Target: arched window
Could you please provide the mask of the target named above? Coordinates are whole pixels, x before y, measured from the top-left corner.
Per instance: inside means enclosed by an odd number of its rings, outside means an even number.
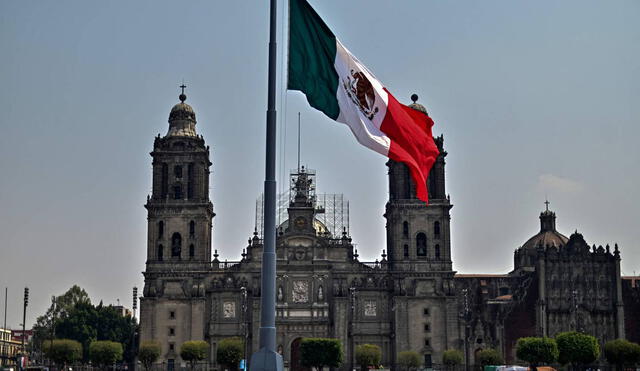
[[[195,221],[191,220],[189,224],[189,233],[191,237],[194,237],[195,233]]]
[[[189,247],[189,257],[192,258],[195,256],[195,248],[193,244],[192,243]]]
[[[440,234],[440,223],[439,221],[435,221],[434,224],[434,236],[437,238],[439,238]]]
[[[191,200],[194,196],[194,166],[193,162],[188,164],[187,177],[187,198]]]
[[[409,257],[409,245],[405,244],[403,249],[404,257]]]
[[[158,224],[158,238],[162,238],[163,237],[164,229],[164,223],[163,221],[159,221]]]
[[[157,259],[158,261],[162,261],[163,259],[163,246],[164,245],[160,244],[157,249]]]
[[[161,198],[166,198],[169,191],[168,184],[168,165],[165,163],[162,164],[161,179]]]
[[[403,236],[404,238],[408,238],[409,236],[409,223],[406,221],[404,221],[403,224]]]
[[[408,167],[404,164],[402,164],[404,171],[404,182],[405,188],[404,186],[405,199],[410,199],[412,195],[412,190],[413,182],[410,175]]]
[[[181,245],[182,239],[180,234],[176,232],[172,236],[171,241],[172,245],[171,250],[171,256],[174,257],[180,257],[181,255]]]
[[[178,200],[183,198],[182,195],[182,188],[180,185],[176,185],[175,187],[174,185],[174,199]]]
[[[427,239],[425,234],[423,233],[418,233],[416,237],[416,252],[417,256],[426,256],[427,254]]]
[[[436,244],[434,249],[435,251],[435,257],[436,259],[440,259],[441,254],[440,252],[440,248],[439,244]]]

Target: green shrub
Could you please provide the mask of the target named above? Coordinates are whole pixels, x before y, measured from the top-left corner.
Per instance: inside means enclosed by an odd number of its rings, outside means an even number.
[[[161,353],[161,348],[160,344],[156,341],[145,341],[140,344],[138,354],[138,358],[146,370],[149,370],[153,364],[157,361]]]
[[[453,366],[458,365],[463,363],[463,354],[461,351],[453,349],[448,349],[450,350],[445,350],[443,353],[442,360],[443,364],[449,366]]]
[[[224,366],[230,370],[235,370],[238,368],[240,360],[244,358],[244,342],[241,338],[237,337],[233,337],[224,339],[219,342],[216,354],[217,358],[217,362]]]
[[[197,362],[206,359],[208,351],[209,345],[206,341],[198,340],[191,340],[183,343],[180,349],[180,356],[182,359],[190,364],[190,368],[193,370]]]
[[[500,353],[494,349],[489,348],[479,351],[476,355],[476,363],[484,366],[495,365],[499,365],[503,364],[503,359]]]
[[[116,362],[122,360],[123,356],[123,348],[121,343],[110,341],[94,341],[90,343],[89,350],[89,357],[93,364],[105,367],[110,366]]]
[[[571,331],[573,332],[564,332],[556,335],[556,342],[558,347],[559,355],[558,359],[560,363],[564,365],[569,363],[575,366],[589,364],[597,360],[600,354],[600,348],[596,338],[590,335],[585,334]]]
[[[45,341],[43,344],[44,352],[47,357],[60,366],[72,363],[82,358],[82,345],[78,341],[67,339],[57,339],[52,341]]]
[[[529,363],[533,367],[542,364],[549,364],[555,362],[559,355],[557,344],[555,340],[551,338],[526,337],[519,339],[516,345],[516,354],[518,358]]]
[[[300,351],[301,361],[304,366],[315,367],[320,371],[325,366],[337,368],[342,364],[343,358],[343,352],[341,343],[338,339],[324,338],[303,338],[300,345]]]
[[[362,344],[357,346],[355,354],[356,362],[364,370],[368,368],[369,366],[376,367],[380,364],[382,354],[379,346],[371,344]]]
[[[610,364],[616,365],[618,369],[622,369],[624,367],[629,367],[640,363],[640,345],[624,339],[616,339],[606,343],[604,349],[604,353],[607,360]]]
[[[410,370],[417,369],[421,364],[421,359],[420,354],[414,351],[403,351],[398,354],[398,363],[402,368],[406,370]]]

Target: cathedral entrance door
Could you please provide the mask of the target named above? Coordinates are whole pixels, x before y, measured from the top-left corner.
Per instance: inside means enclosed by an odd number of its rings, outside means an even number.
[[[293,371],[310,371],[310,368],[304,367],[301,363],[300,350],[300,346],[302,338],[297,338],[292,342],[291,347],[290,370]]]

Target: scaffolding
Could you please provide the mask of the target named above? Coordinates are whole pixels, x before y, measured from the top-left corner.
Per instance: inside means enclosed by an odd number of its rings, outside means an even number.
[[[278,194],[276,200],[276,222],[278,227],[282,226],[282,230],[286,229],[286,225],[288,220],[288,208],[295,200],[296,194],[300,194],[300,182],[297,181],[303,176],[305,180],[309,179],[308,187],[304,188],[303,192],[306,198],[309,199],[315,210],[315,219],[324,225],[331,234],[332,238],[339,238],[345,231],[349,236],[349,201],[341,194],[315,194],[315,171],[303,168],[292,170],[290,174],[290,190],[286,192]],[[263,210],[264,204],[264,199],[262,194],[256,199],[255,228],[260,238],[263,238],[264,230]]]

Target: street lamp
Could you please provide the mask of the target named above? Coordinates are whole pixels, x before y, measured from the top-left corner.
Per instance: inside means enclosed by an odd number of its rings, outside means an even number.
[[[29,288],[25,286],[24,293],[24,297],[23,314],[23,318],[22,329],[23,327],[22,336],[22,350],[23,354],[26,353],[25,343],[26,329],[26,312],[28,304],[29,296]]]
[[[52,354],[53,343],[55,336],[55,320],[56,304],[57,304],[55,295],[51,297],[52,307],[50,319],[51,333],[50,347],[49,354]],[[49,362],[51,367],[53,366],[52,364],[52,360],[53,359],[49,358]]]
[[[243,285],[240,289],[241,290],[242,318],[242,327],[244,339],[244,360],[245,358],[244,370],[248,370],[248,348],[249,350],[248,344],[249,338],[248,334],[247,313],[247,289]]]
[[[354,367],[354,356],[355,358],[354,339],[353,341],[355,325],[354,323],[356,318],[356,287],[349,287],[349,293],[351,308],[350,334],[349,338],[350,342],[350,353],[351,369],[355,368]]]
[[[572,304],[573,302],[572,308],[573,312],[574,330],[580,332],[580,328],[578,322],[578,292],[575,288],[573,291],[572,289]]]
[[[469,345],[468,343],[470,334],[469,317],[470,312],[469,310],[469,306],[468,289],[462,289],[463,296],[463,300],[464,312],[463,312],[465,327],[464,345],[465,349],[464,351],[465,357],[465,369],[468,370],[469,366]]]
[[[134,286],[133,289],[133,303],[132,307],[133,311],[133,318],[136,318],[136,313],[138,301],[138,288]]]

